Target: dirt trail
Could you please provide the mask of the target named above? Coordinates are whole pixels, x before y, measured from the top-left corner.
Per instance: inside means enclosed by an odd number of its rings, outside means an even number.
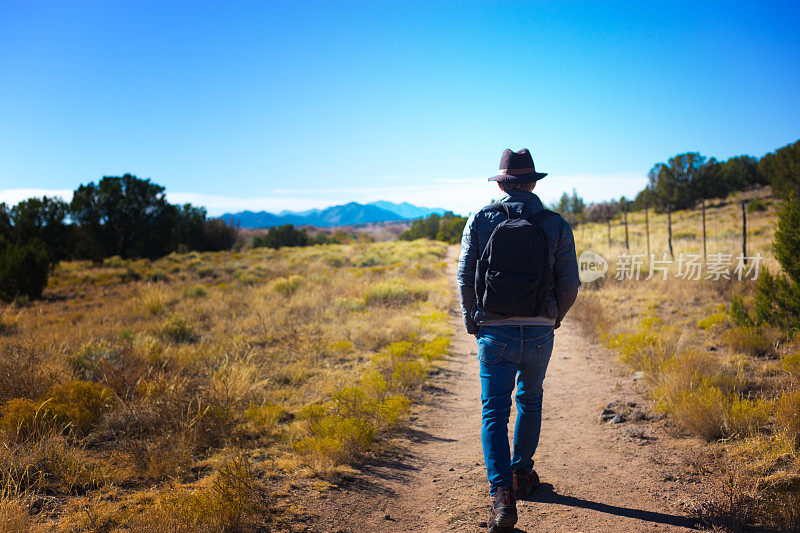
[[[516,531],[681,531],[691,528],[693,523],[678,510],[692,481],[679,473],[681,468],[675,452],[681,444],[667,436],[659,423],[646,421],[611,424],[600,422],[600,413],[608,402],[620,400],[646,406],[633,378],[620,373],[607,351],[583,337],[575,324],[567,319],[556,333],[555,347],[546,377],[541,441],[534,461],[543,483],[532,501],[518,503],[520,519]],[[318,531],[480,531],[488,509],[488,488],[483,463],[480,438],[480,391],[474,338],[464,332],[457,308],[451,312],[456,332],[448,368],[431,379],[428,402],[419,409],[396,454],[392,451],[390,460],[365,467],[354,478],[308,503],[318,517],[311,529]],[[455,258],[458,248],[451,247],[448,259],[449,273],[455,291]]]

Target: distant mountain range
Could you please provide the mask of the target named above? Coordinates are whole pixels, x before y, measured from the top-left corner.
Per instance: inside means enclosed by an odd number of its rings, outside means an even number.
[[[362,204],[354,202],[322,209],[315,209],[299,212],[285,211],[275,214],[264,211],[257,212],[249,211],[223,214],[220,218],[229,223],[238,224],[244,228],[265,228],[288,224],[297,225],[308,225],[322,227],[344,226],[358,224],[404,220],[424,217],[434,213],[443,214],[446,210],[439,208],[431,208],[416,206],[406,202],[398,204],[386,201],[377,201],[366,204]]]

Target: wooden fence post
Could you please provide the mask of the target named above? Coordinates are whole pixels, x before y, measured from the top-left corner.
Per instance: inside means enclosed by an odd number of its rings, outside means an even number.
[[[630,252],[629,247],[629,235],[628,231],[627,210],[627,202],[623,202],[623,210],[625,230],[625,239],[626,251]]]
[[[648,203],[645,199],[645,219],[646,233],[647,255],[649,261],[650,255],[650,245],[649,226],[648,207]]]
[[[667,206],[668,224],[668,242],[670,255],[674,260],[674,256],[672,243],[672,239],[671,216],[671,206],[668,202]]]
[[[740,201],[742,213],[742,252],[743,262],[746,266],[747,262],[746,247],[747,231],[746,210],[747,200]]]
[[[706,235],[706,226],[705,205],[705,201],[703,198],[701,205],[702,221],[703,243],[703,252],[704,262],[708,261],[707,260],[707,256]]]

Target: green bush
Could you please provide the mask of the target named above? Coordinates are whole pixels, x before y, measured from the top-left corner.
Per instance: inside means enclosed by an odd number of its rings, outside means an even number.
[[[767,207],[763,200],[757,198],[750,201],[747,206],[747,212],[759,212],[766,211]]]
[[[188,320],[181,316],[173,313],[161,327],[160,333],[163,337],[178,342],[186,342],[194,340],[195,336],[194,328]]]
[[[275,249],[283,247],[288,247],[307,246],[309,244],[309,237],[306,231],[302,229],[297,229],[292,225],[288,224],[272,228],[262,237],[254,237],[252,242],[253,248],[262,247],[266,247]]]
[[[415,220],[409,229],[404,231],[399,235],[398,239],[403,240],[413,240],[423,238],[435,239],[453,244],[460,242],[463,231],[467,218],[458,216],[451,212],[447,212],[442,215],[436,214],[432,214],[427,217]]]
[[[292,275],[285,278],[277,278],[271,282],[270,287],[273,290],[285,296],[289,296],[294,294],[303,281],[302,276]]]
[[[85,378],[91,378],[103,365],[103,364],[116,358],[117,354],[107,342],[93,340],[84,344],[75,352],[66,356],[66,362],[76,375]]]
[[[6,243],[0,239],[0,300],[10,302],[19,296],[24,296],[31,299],[39,299],[47,283],[50,265],[46,248],[38,241],[26,244],[12,243]]]
[[[744,327],[753,326],[754,322],[747,309],[744,304],[742,297],[738,295],[734,295],[731,299],[731,303],[729,313],[732,321],[739,327]]]
[[[785,201],[778,214],[778,220],[773,243],[773,250],[783,272],[773,275],[765,268],[758,281],[754,306],[754,321],[768,323],[789,330],[800,330],[800,256],[797,252],[800,248],[800,201],[796,196]]]
[[[756,294],[753,311],[752,323],[767,323],[788,330],[800,330],[800,284],[793,282],[790,278],[783,274],[772,275],[768,270],[764,269],[759,278],[756,288]]]
[[[405,287],[397,283],[389,282],[382,282],[370,287],[365,297],[365,303],[368,305],[380,304],[391,305],[404,305],[415,301],[426,300],[428,296],[428,291],[421,287]]]
[[[200,285],[196,285],[186,288],[183,292],[183,296],[187,298],[201,298],[207,296],[208,292],[204,286]]]
[[[312,467],[319,471],[329,467],[347,463],[352,461],[370,447],[375,437],[374,428],[365,420],[354,417],[349,417],[326,413],[325,408],[319,405],[313,405],[302,410],[298,415],[300,419],[306,422],[310,434],[293,444],[294,451],[305,457]]]

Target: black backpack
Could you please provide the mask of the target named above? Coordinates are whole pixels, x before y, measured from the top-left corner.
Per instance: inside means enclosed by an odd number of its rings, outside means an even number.
[[[487,311],[512,316],[542,316],[551,274],[548,242],[540,224],[557,213],[544,209],[532,215],[524,204],[521,213],[515,212],[509,205],[499,202],[487,207],[491,210],[503,211],[509,217],[495,227],[476,265],[475,290],[478,305]]]

